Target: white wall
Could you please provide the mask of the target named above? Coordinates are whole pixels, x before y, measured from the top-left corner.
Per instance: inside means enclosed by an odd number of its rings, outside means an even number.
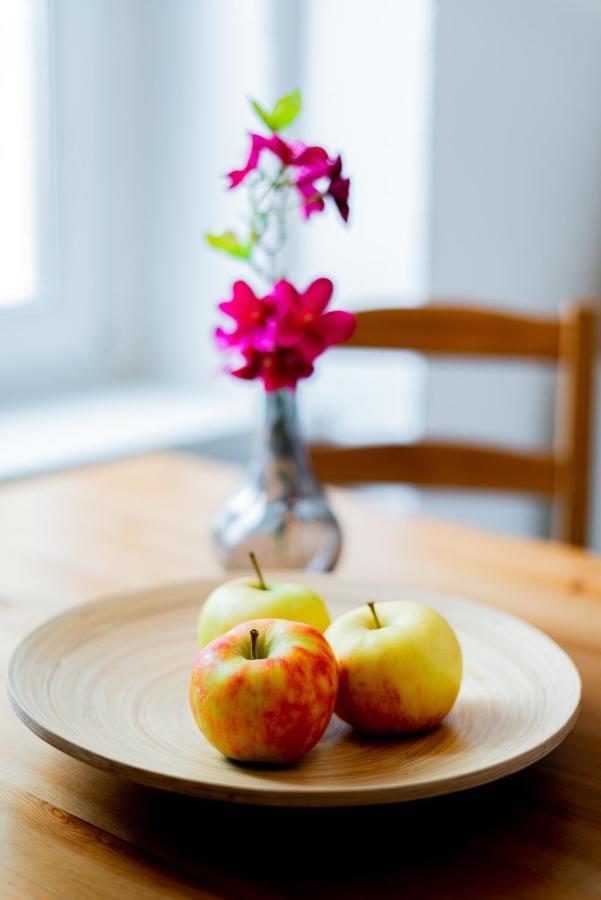
[[[473,298],[510,309],[556,312],[562,300],[574,295],[601,295],[601,5],[579,0],[437,0],[431,176],[430,291],[436,295]],[[428,410],[429,432],[532,445],[548,442],[552,434],[552,380],[546,372],[514,364],[451,364],[440,362],[432,366]],[[544,533],[548,523],[545,511],[523,500],[437,493],[426,498],[426,511],[512,531]]]
[[[423,294],[427,223],[429,118],[432,39],[432,0],[371,0],[368,29],[364,0],[345,3],[343,15],[338,0],[272,0],[272,9],[278,12],[271,22],[287,39],[274,41],[274,83],[283,91],[296,84],[303,90],[303,109],[293,133],[307,142],[323,144],[331,154],[342,153],[345,174],[351,177],[350,222],[345,226],[334,209],[291,227],[291,250],[287,260],[291,277],[301,285],[320,275],[331,277],[335,284],[334,304],[352,309],[411,302]],[[413,439],[423,425],[424,366],[411,355],[342,352],[331,352],[318,361],[316,375],[302,387],[300,395],[309,426],[318,438],[343,441]],[[403,505],[407,499],[407,490],[399,493]]]
[[[242,267],[206,247],[203,235],[208,231],[220,231],[238,221],[240,195],[226,193],[224,173],[240,164],[247,151],[246,131],[253,123],[247,96],[265,96],[271,58],[267,51],[267,0],[202,0],[178,0],[177,5],[163,0],[148,0],[144,8],[143,30],[144,130],[148,141],[142,161],[147,192],[144,202],[145,267],[142,286],[150,311],[145,327],[152,369],[157,376],[196,384],[215,378],[219,364],[212,350],[211,331],[217,321],[216,302],[227,297],[232,280],[245,275]]]

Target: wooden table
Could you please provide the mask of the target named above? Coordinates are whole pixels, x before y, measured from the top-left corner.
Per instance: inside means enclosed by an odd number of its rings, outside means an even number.
[[[580,670],[584,687],[582,711],[573,733],[546,760],[502,782],[445,798],[380,809],[300,811],[223,806],[142,788],[87,767],[41,742],[15,718],[3,690],[0,711],[0,897],[120,897],[363,897],[374,896],[485,898],[497,897],[546,898],[601,897],[601,559],[557,544],[510,539],[422,519],[395,519],[345,491],[332,498],[345,528],[346,540],[339,575],[374,577],[453,591],[516,613],[545,630],[570,652]],[[0,489],[0,648],[3,676],[11,649],[28,629],[55,612],[93,596],[218,572],[208,536],[210,517],[236,476],[228,467],[191,457],[162,454],[11,484]]]

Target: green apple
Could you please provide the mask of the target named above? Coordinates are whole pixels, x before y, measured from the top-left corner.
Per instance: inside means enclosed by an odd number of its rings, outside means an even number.
[[[335,656],[324,636],[315,629],[302,623],[277,619],[256,619],[238,625],[200,650],[197,655],[190,680],[189,697],[194,718],[205,738],[227,757],[240,761],[279,764],[290,764],[307,754],[322,736],[332,716],[337,695],[338,675]]]
[[[448,623],[438,612],[420,603],[405,601],[370,603],[344,614],[329,627],[325,635],[336,653],[339,669],[339,690],[336,711],[341,718],[364,733],[378,735],[400,734],[420,731],[438,724],[451,709],[459,692],[462,675],[462,653],[457,637]]]
[[[253,553],[250,558],[255,568],[255,576],[241,577],[225,583],[213,591],[202,606],[198,620],[198,640],[200,648],[238,624],[256,618],[275,618],[301,622],[311,626],[323,633],[331,621],[326,607],[320,596],[306,586],[294,583],[264,581]]]

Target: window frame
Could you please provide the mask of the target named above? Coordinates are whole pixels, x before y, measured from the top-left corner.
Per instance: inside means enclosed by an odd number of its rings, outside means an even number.
[[[119,373],[132,331],[130,310],[118,310],[106,299],[109,288],[102,256],[109,221],[102,203],[102,187],[107,185],[106,148],[102,147],[89,159],[90,138],[86,135],[95,114],[90,109],[82,126],[76,119],[78,112],[97,101],[103,128],[110,113],[110,54],[104,52],[114,10],[111,4],[96,3],[75,5],[45,0],[32,0],[34,109],[36,121],[35,150],[36,243],[38,255],[38,289],[28,302],[0,307],[0,402],[8,405],[32,397],[38,398],[71,388],[103,384]],[[77,96],[70,86],[70,68],[88,53],[84,66],[78,68]]]

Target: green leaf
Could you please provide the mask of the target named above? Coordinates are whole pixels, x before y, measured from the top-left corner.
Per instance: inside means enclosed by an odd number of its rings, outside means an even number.
[[[269,113],[256,101],[251,99],[251,106],[258,117],[272,132],[277,132],[290,126],[294,121],[300,112],[302,103],[300,90],[297,90],[282,98],[276,103],[271,113]]]
[[[206,234],[206,240],[209,245],[214,248],[222,251],[231,256],[242,259],[247,259],[250,257],[256,237],[252,234],[248,243],[243,245],[233,230],[228,230],[219,235],[210,233]]]
[[[253,99],[251,99],[251,105],[253,109],[258,117],[268,128],[272,130],[271,122],[269,113],[261,107],[259,103]]]
[[[280,99],[275,105],[270,117],[271,127],[274,132],[287,128],[294,122],[301,110],[301,90],[297,90]]]

